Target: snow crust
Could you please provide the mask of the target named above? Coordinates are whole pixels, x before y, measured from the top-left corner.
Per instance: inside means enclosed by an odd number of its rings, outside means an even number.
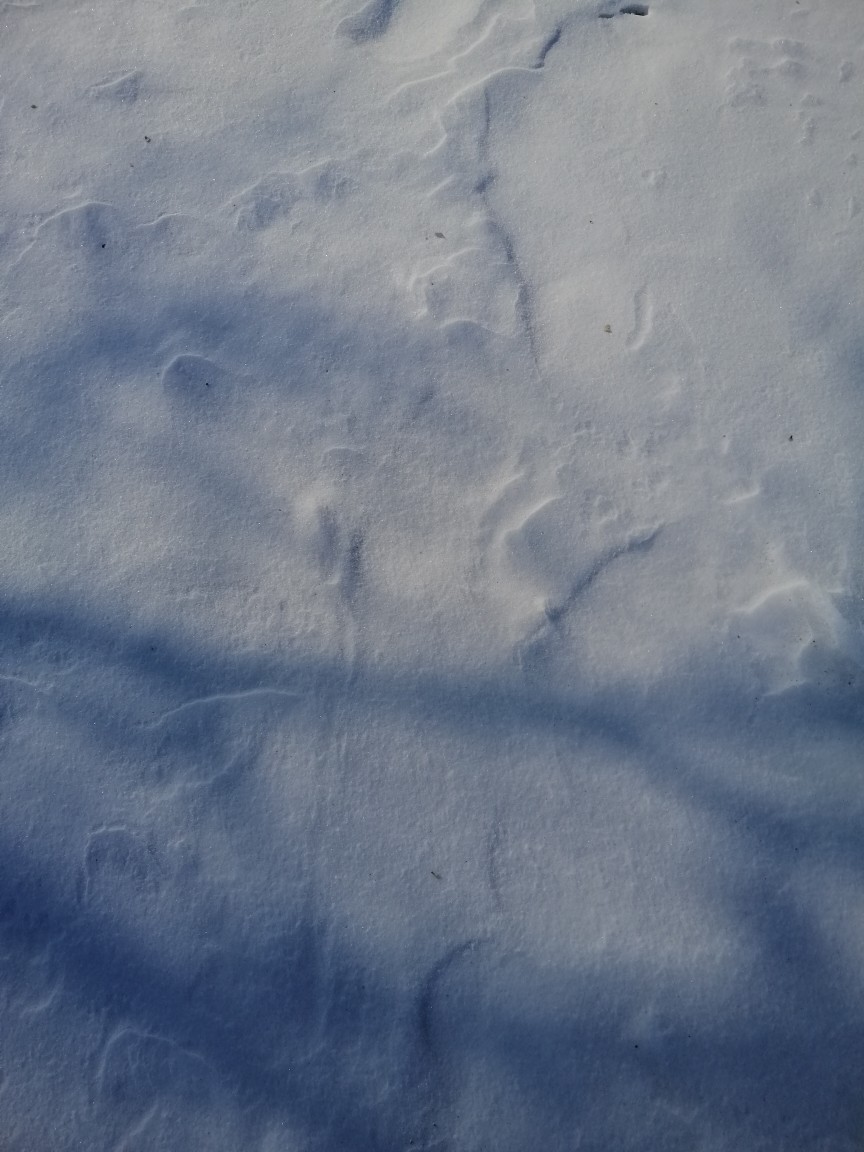
[[[0,1138],[2,1151],[497,1152],[860,1152],[864,1145],[864,343],[863,4],[853,0],[297,0],[51,0],[6,0],[0,9]]]

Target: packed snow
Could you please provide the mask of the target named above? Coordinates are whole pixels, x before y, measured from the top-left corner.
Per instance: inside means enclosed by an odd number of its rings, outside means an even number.
[[[197,0],[7,0],[0,4],[0,1140],[1,1152],[572,1152],[863,1152],[864,1140],[864,6],[861,0]]]

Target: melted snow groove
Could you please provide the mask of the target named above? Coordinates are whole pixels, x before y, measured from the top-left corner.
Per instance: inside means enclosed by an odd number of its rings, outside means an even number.
[[[579,578],[564,601],[557,605],[546,605],[545,616],[551,624],[555,625],[569,612],[579,597],[587,591],[606,568],[623,556],[637,552],[648,551],[656,541],[663,527],[658,527],[649,533],[631,538],[624,543],[613,547],[602,553],[590,569]]]
[[[539,69],[545,66],[546,59],[549,53],[559,42],[561,38],[563,29],[561,25],[558,25],[540,49],[536,62],[533,66],[534,69]]]
[[[650,13],[648,4],[634,3],[622,5],[616,9],[612,9],[606,8],[598,13],[600,19],[610,19],[617,15],[625,15],[646,16]]]
[[[440,984],[454,966],[465,956],[477,950],[483,941],[479,938],[472,938],[450,948],[433,966],[424,979],[417,1000],[417,1023],[420,1040],[424,1050],[430,1052],[434,1046],[434,1012]]]
[[[483,95],[483,122],[480,137],[480,156],[484,174],[473,190],[482,203],[488,218],[491,234],[496,237],[505,261],[511,272],[517,291],[517,311],[520,325],[524,333],[535,371],[539,369],[536,326],[530,288],[516,253],[512,236],[500,220],[491,202],[490,193],[494,178],[488,155],[488,145],[491,128],[492,111],[489,90],[486,86]],[[540,54],[536,68],[542,68],[546,55],[561,37],[560,27],[549,39]]]
[[[250,701],[274,699],[279,700],[296,700],[302,698],[302,693],[279,687],[262,687],[250,689],[220,692],[191,699],[165,711],[143,727],[150,729],[158,728],[170,719],[191,710],[214,705],[241,703]]]
[[[411,271],[406,282],[418,305],[417,313],[454,336],[466,324],[522,343],[526,369],[535,382],[541,381],[539,335],[534,288],[519,256],[519,234],[512,231],[496,208],[495,188],[497,173],[489,152],[499,89],[543,72],[550,52],[561,43],[569,21],[559,21],[545,28],[541,37],[535,38],[536,20],[495,16],[472,43],[459,47],[433,75],[406,80],[393,95],[406,93],[409,108],[416,98],[410,91],[420,85],[435,85],[428,101],[442,130],[441,138],[421,157],[428,163],[431,187],[426,194],[443,202],[462,198],[465,244],[440,260],[423,257]]]
[[[399,0],[371,0],[360,11],[342,20],[336,30],[356,43],[361,43],[379,38],[386,33],[397,8]]]

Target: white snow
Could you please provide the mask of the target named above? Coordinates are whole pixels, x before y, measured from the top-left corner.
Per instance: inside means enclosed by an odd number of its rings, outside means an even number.
[[[0,1141],[3,1152],[403,1152],[571,1152],[860,1152],[864,1147],[864,166],[864,3],[852,0],[386,0],[5,0],[0,10]]]

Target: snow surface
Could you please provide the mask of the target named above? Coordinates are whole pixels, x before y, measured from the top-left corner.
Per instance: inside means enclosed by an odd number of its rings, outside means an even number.
[[[3,1151],[518,1152],[860,1152],[864,1147],[864,286],[864,2],[857,0],[381,0],[8,0],[0,5],[0,580],[0,1147]]]

